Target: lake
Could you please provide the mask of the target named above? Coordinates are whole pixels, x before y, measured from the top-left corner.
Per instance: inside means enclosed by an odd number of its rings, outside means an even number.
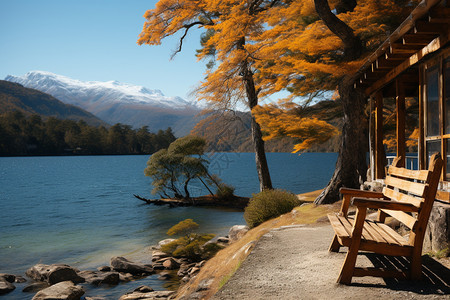
[[[94,269],[99,266],[108,265],[111,257],[125,255],[137,255],[150,245],[168,237],[166,233],[171,226],[188,217],[200,224],[199,232],[226,235],[232,225],[245,223],[242,212],[228,209],[189,207],[172,208],[148,205],[133,197],[133,193],[151,199],[151,180],[142,173],[150,156],[69,156],[65,157],[0,157],[0,272],[21,275],[30,267],[38,263],[65,263],[81,269]],[[289,190],[297,194],[323,188],[331,178],[337,157],[337,153],[306,153],[301,155],[286,153],[267,153],[273,187]],[[235,194],[246,197],[259,191],[259,186],[253,153],[216,153],[210,155],[210,171],[222,178],[225,183],[233,185],[236,189]],[[85,287],[86,295],[114,298],[143,284],[149,285],[156,290],[167,288],[155,275],[141,280],[108,288],[97,288]],[[24,285],[16,284],[16,290],[1,299],[31,299],[33,295],[20,292]],[[207,194],[201,184],[192,182],[192,196]]]

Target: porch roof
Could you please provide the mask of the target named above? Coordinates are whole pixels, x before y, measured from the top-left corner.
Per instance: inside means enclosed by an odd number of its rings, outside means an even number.
[[[426,56],[446,46],[450,39],[450,7],[442,5],[446,2],[442,0],[423,0],[419,4],[411,13],[408,17],[388,38],[378,49],[367,58],[359,70],[355,73],[354,80],[355,87],[360,87],[364,89],[366,95],[369,96],[378,90],[387,86],[397,78],[401,78],[402,82],[405,87],[405,95],[415,95],[419,81],[417,69],[417,63]]]

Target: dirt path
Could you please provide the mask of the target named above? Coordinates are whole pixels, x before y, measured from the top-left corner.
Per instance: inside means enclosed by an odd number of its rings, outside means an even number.
[[[354,278],[351,286],[347,286],[336,284],[337,277],[345,257],[345,249],[339,253],[329,253],[327,250],[333,234],[330,224],[322,224],[313,226],[305,226],[299,225],[273,230],[262,237],[250,255],[232,277],[212,299],[320,299],[362,299],[366,300],[377,299],[450,299],[450,271],[432,259],[424,258],[424,266],[425,281],[418,283],[407,281],[386,280],[370,277]],[[376,258],[359,255],[356,266],[372,266]]]

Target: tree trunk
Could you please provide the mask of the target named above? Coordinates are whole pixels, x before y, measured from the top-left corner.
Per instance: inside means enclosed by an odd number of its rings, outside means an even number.
[[[328,185],[314,203],[319,204],[333,203],[339,200],[339,189],[343,186],[353,188],[359,188],[359,184],[366,180],[366,171],[367,167],[366,154],[368,147],[368,141],[365,134],[367,125],[367,121],[364,115],[364,111],[366,99],[362,91],[354,89],[352,80],[350,74],[342,78],[338,87],[339,93],[343,107],[344,119],[340,149],[335,171]],[[363,50],[363,46],[359,37],[355,35],[351,27],[337,17],[331,10],[327,0],[314,0],[316,12],[325,24],[335,35],[341,39],[344,45],[344,54],[342,57],[343,61],[352,61],[359,58]],[[339,9],[343,11],[353,10],[357,1],[343,0],[338,4],[343,4]]]
[[[269,189],[273,189],[271,179],[264,148],[264,142],[262,138],[262,134],[260,126],[253,115],[252,110],[258,103],[258,97],[254,82],[253,74],[250,69],[248,61],[244,60],[241,65],[241,74],[245,88],[249,107],[251,115],[251,128],[252,138],[255,154],[255,158],[257,171],[260,184],[260,191]],[[238,44],[238,48],[244,49],[242,48],[245,43],[245,39],[241,39]]]
[[[353,83],[348,76],[342,79],[338,87],[344,114],[344,122],[342,130],[342,135],[339,153],[334,174],[327,186],[315,201],[314,204],[324,204],[333,203],[339,200],[339,189],[344,186],[354,188],[359,188],[360,184],[365,181],[367,168],[366,155],[368,147],[368,141],[366,136],[367,128],[367,119],[364,113],[365,109],[366,99],[363,91],[353,89]]]

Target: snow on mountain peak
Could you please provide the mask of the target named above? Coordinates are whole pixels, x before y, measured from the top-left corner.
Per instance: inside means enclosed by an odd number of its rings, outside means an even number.
[[[179,97],[170,97],[166,96],[159,90],[152,90],[144,87],[117,81],[109,81],[105,82],[95,81],[83,81],[44,71],[31,71],[20,77],[8,75],[5,80],[19,83],[27,87],[36,89],[48,93],[64,102],[81,106],[85,109],[94,105],[96,106],[100,104],[104,105],[119,104],[133,104],[150,105],[158,107],[163,107],[175,109],[182,109],[193,104]]]

